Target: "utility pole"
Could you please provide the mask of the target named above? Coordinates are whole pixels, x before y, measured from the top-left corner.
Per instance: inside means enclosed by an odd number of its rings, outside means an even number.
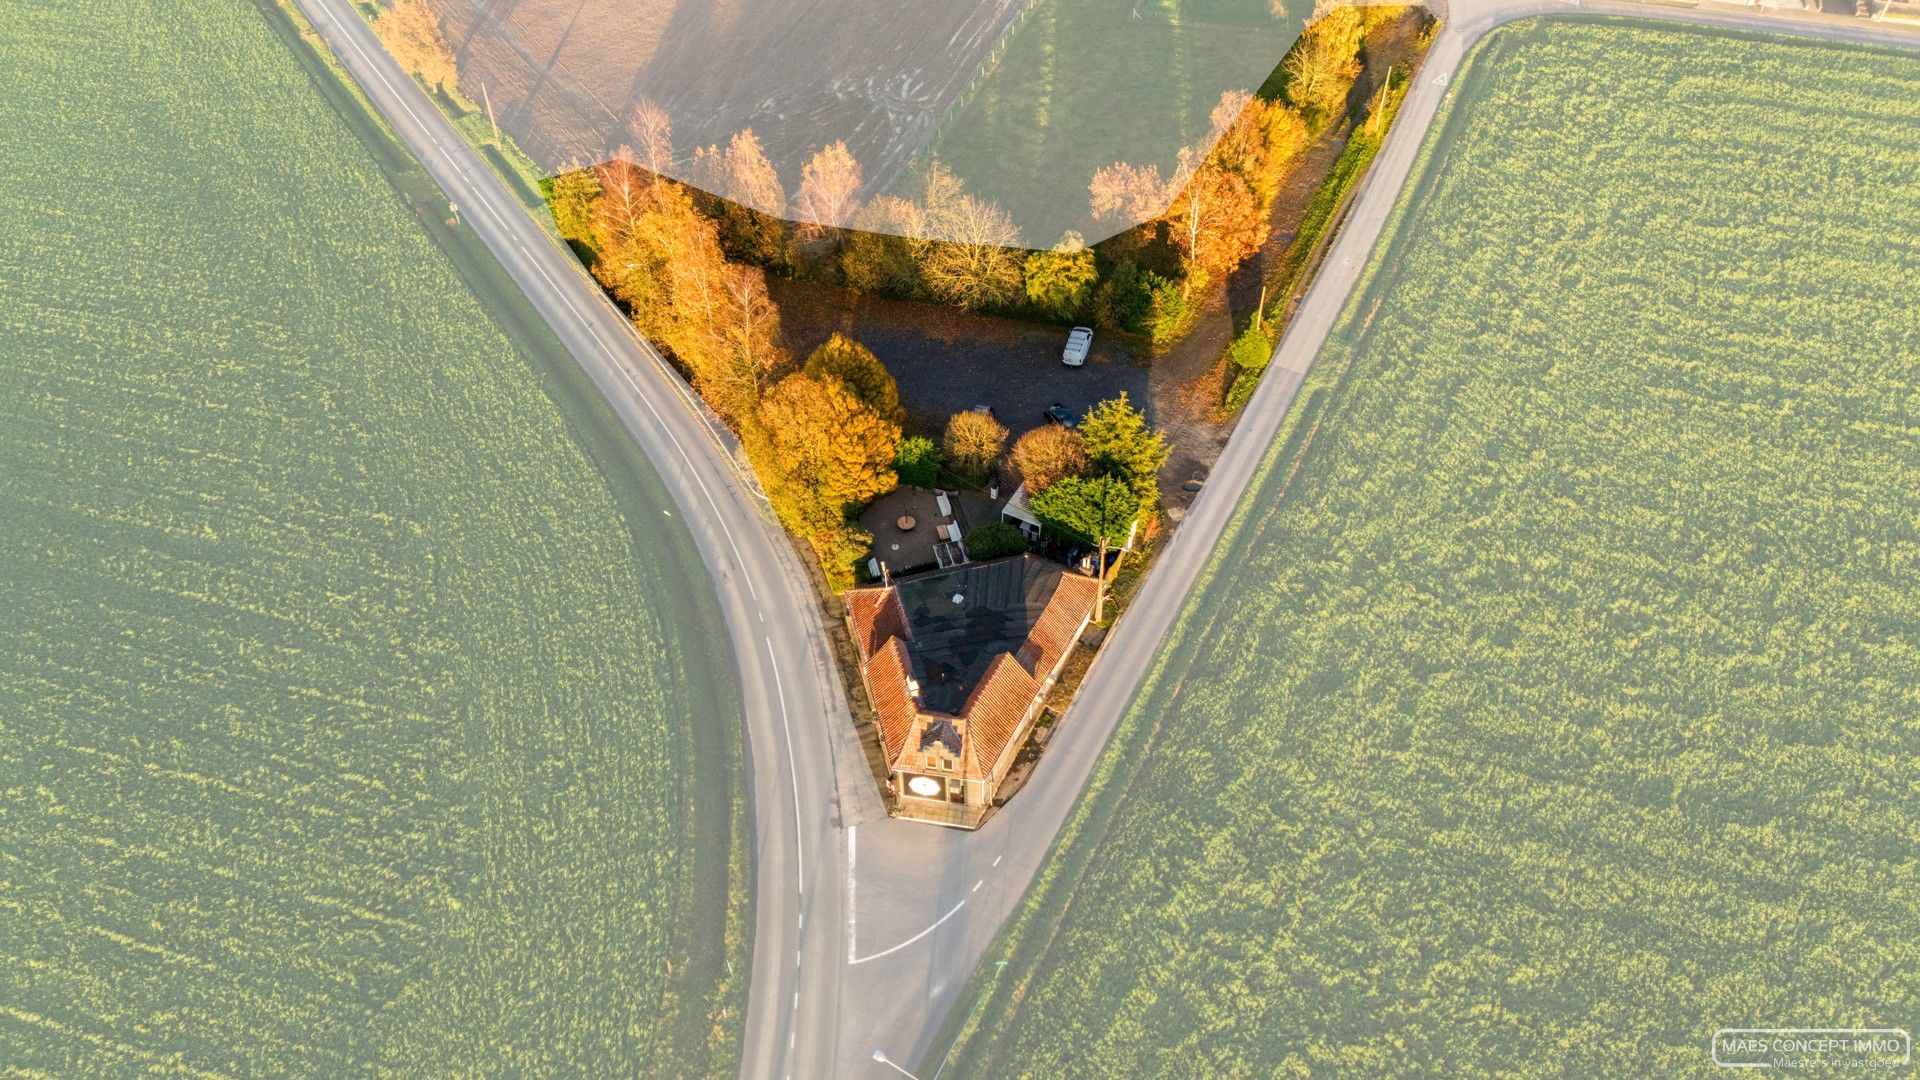
[[[490,101],[487,84],[483,81],[482,85],[483,99],[490,125],[492,129],[496,146],[501,142],[500,134]]]

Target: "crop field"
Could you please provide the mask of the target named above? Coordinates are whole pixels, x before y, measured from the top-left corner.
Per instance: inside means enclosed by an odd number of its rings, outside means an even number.
[[[657,479],[570,361],[418,172],[271,2],[146,0],[86,5],[29,1],[0,8],[0,497],[0,1074],[38,1076],[248,1076],[733,1075],[744,986],[746,868],[732,663],[694,550]]]
[[[1489,38],[1463,73],[1370,270],[1041,879],[967,994],[948,1076],[1705,1075],[1717,1027],[1913,1024],[1920,1001],[1920,302],[1920,55],[1617,21],[1556,19],[1516,23]]]
[[[1277,19],[1265,0],[1142,0],[1137,4],[1088,0],[1035,0],[1022,13],[931,142],[928,152],[949,166],[975,192],[1007,208],[1033,247],[1051,247],[1066,228],[1088,230],[1088,184],[1096,170],[1117,161],[1155,164],[1171,177],[1178,149],[1208,136],[1210,115],[1224,90],[1259,90],[1300,34],[1313,5],[1283,5],[1291,14]]]

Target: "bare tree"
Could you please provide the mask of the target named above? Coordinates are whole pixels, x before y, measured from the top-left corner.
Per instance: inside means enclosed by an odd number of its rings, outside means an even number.
[[[810,223],[833,228],[843,228],[851,223],[859,209],[858,192],[862,182],[862,169],[843,141],[837,141],[815,154],[804,167],[797,198],[797,209],[800,216]]]
[[[922,279],[929,294],[942,302],[973,309],[1007,303],[1019,295],[1022,283],[1022,238],[1010,215],[996,205],[965,193],[957,177],[936,161],[928,173],[925,222],[930,239],[921,240]]]
[[[734,135],[725,152],[719,194],[733,202],[773,217],[783,216],[788,211],[785,191],[758,138],[749,128]]]
[[[628,131],[632,135],[637,152],[635,159],[640,166],[657,176],[666,175],[671,172],[674,162],[671,118],[650,99],[642,98],[628,124]]]
[[[1172,190],[1154,165],[1141,166],[1122,162],[1103,167],[1095,173],[1089,186],[1091,214],[1095,220],[1102,221],[1118,219],[1129,224],[1150,220],[1158,216],[1166,209]]]
[[[629,239],[637,229],[640,219],[649,207],[649,188],[653,180],[636,162],[632,150],[624,145],[617,149],[611,159],[592,167],[601,193],[593,205],[592,228],[601,247],[611,247]]]
[[[1252,92],[1245,90],[1230,90],[1222,92],[1220,100],[1210,114],[1210,131],[1209,144],[1216,143],[1232,130],[1253,100]]]

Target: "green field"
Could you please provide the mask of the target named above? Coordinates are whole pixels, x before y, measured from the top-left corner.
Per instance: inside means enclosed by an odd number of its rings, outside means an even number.
[[[1043,878],[957,1012],[968,1019],[946,1076],[1708,1075],[1710,1033],[1723,1026],[1900,1026],[1920,1017],[1920,234],[1920,56],[1629,23],[1550,20],[1501,29],[1479,51],[1346,320],[1323,356]]]
[[[0,13],[0,539],[0,1074],[53,1076],[733,1075],[745,979],[746,863],[733,666],[698,557],[657,478],[563,351],[418,171],[273,4],[236,0],[134,0],[105,6],[10,0]]]
[[[1300,32],[1312,5],[1289,4],[1291,18],[1274,19],[1266,0],[1141,0],[1136,9],[1128,0],[1035,0],[1020,16],[940,130],[929,149],[975,191],[1004,206],[1022,227],[1029,245],[1051,247],[1065,228],[1086,229],[1089,183],[1095,170],[1120,160],[1157,165],[1170,177],[1179,148],[1204,139],[1222,91],[1260,89]]]

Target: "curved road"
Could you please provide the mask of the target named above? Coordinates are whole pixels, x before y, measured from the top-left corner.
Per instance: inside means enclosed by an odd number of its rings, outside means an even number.
[[[1203,491],[1102,653],[1051,746],[1036,782],[977,833],[962,833],[887,819],[868,773],[804,572],[751,486],[736,470],[729,438],[565,250],[534,222],[386,52],[346,0],[294,0],[377,109],[420,160],[597,385],[657,468],[702,551],[734,644],[746,717],[756,867],[754,955],[741,1072],[744,1078],[898,1076],[873,1053],[939,1070],[941,1049],[928,1043],[1036,872],[1264,454],[1295,392],[1334,323],[1391,211],[1455,71],[1474,42],[1493,27],[1518,18],[1575,11],[1632,15],[1866,42],[1920,45],[1920,36],[1879,23],[1706,3],[1695,9],[1615,0],[1455,0],[1418,80],[1260,386]]]
[[[840,906],[832,737],[843,729],[852,737],[846,705],[803,570],[793,550],[733,468],[731,448],[684,383],[637,334],[566,250],[541,229],[384,49],[347,0],[296,0],[297,5],[390,126],[421,162],[592,379],[657,469],[702,553],[734,644],[751,758],[748,772],[756,848],[754,967],[749,986],[749,1035],[744,1068],[753,1076],[813,1075],[793,1062],[832,1060],[832,1030],[810,1018],[818,1012],[837,1013]]]

